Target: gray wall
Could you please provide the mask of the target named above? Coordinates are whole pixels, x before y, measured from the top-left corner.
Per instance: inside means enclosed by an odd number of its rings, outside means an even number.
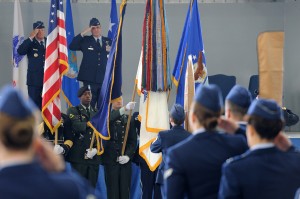
[[[300,63],[299,59],[300,51],[300,41],[299,37],[300,33],[300,24],[299,26],[300,18],[300,2],[299,0],[295,2],[290,1],[290,2],[285,4],[284,9],[285,16],[284,17],[285,42],[284,62],[285,66],[284,77],[284,105],[289,108],[294,112],[300,115],[300,108],[299,104],[300,100],[300,77],[299,79],[300,71]],[[300,131],[300,123],[290,128],[291,131]]]
[[[225,3],[199,4],[206,56],[209,75],[218,74],[228,74],[237,76],[237,83],[247,87],[250,75],[257,74],[258,70],[256,44],[257,37],[260,32],[269,31],[281,31],[285,30],[286,34],[285,69],[285,105],[300,114],[300,111],[297,102],[299,98],[298,76],[300,68],[297,64],[297,59],[296,52],[300,52],[299,45],[300,39],[296,40],[297,36],[300,32],[300,25],[297,26],[300,17],[299,6],[299,1],[292,3]],[[135,76],[141,48],[141,33],[144,10],[144,4],[128,4],[126,12],[123,33],[123,90],[125,101],[130,100]],[[6,3],[0,2],[0,43],[1,48],[0,55],[0,64],[1,70],[0,77],[0,86],[12,81],[11,80],[11,39],[13,27],[13,2]],[[99,17],[102,25],[104,35],[106,35],[109,21],[110,4],[84,3],[73,4],[73,15],[75,31],[77,33],[81,32],[88,24],[90,18],[95,17]],[[172,69],[174,64],[185,18],[188,4],[166,4],[166,8],[169,28],[170,32],[170,57]],[[32,28],[32,22],[38,20],[43,20],[47,26],[47,22],[49,13],[49,3],[21,3],[25,33],[28,36]],[[170,104],[174,101],[175,93],[175,89],[172,90]],[[81,60],[81,53],[79,53],[79,60]]]

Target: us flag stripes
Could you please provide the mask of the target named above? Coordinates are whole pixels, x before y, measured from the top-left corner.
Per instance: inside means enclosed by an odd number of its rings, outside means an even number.
[[[49,27],[47,39],[46,50],[45,64],[44,71],[44,82],[42,96],[42,117],[52,133],[60,126],[61,121],[61,107],[60,94],[63,74],[67,72],[68,68],[68,56],[66,35],[65,26],[65,19],[63,11],[63,0],[51,0],[50,8],[49,23]]]

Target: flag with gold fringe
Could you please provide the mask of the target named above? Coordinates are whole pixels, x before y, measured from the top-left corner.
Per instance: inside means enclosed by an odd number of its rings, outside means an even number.
[[[148,165],[153,172],[159,165],[162,159],[161,154],[155,154],[150,151],[150,145],[156,138],[159,131],[170,129],[169,123],[168,104],[168,94],[171,88],[169,52],[168,31],[166,15],[164,4],[164,0],[147,0],[146,5],[143,26],[142,48],[140,60],[137,72],[136,81],[137,86],[140,97],[139,118],[141,122],[140,137],[140,145],[139,152],[140,156],[144,158]]]
[[[104,151],[103,147],[101,143],[101,139],[108,140],[110,139],[109,120],[110,110],[110,106],[113,100],[116,100],[122,96],[121,88],[122,84],[122,29],[123,23],[126,7],[126,0],[123,0],[120,6],[120,20],[119,20],[117,32],[114,36],[111,47],[106,67],[106,70],[98,102],[100,108],[96,115],[92,118],[88,124],[93,129],[96,134],[97,141],[98,155],[101,155]]]
[[[60,126],[61,122],[61,105],[60,94],[62,82],[62,76],[67,72],[68,68],[68,56],[66,36],[65,25],[65,19],[63,9],[63,0],[51,0],[50,5],[49,26],[47,39],[45,60],[44,75],[44,80],[42,96],[42,117],[52,133]]]

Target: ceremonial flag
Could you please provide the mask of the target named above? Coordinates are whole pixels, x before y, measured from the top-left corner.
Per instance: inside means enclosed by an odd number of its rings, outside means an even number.
[[[26,83],[26,77],[27,73],[28,61],[27,56],[21,55],[18,54],[17,50],[19,46],[24,40],[24,36],[23,23],[21,9],[19,0],[15,0],[14,5],[14,16],[13,29],[12,50],[13,74],[13,79],[12,83],[14,87],[16,87],[20,90],[22,91],[25,96],[28,96],[27,88]]]
[[[164,0],[147,0],[146,3],[145,13],[143,27],[143,32],[142,49],[136,80],[138,91],[140,97],[139,118],[141,122],[140,137],[140,144],[139,153],[145,160],[149,167],[153,172],[159,165],[162,159],[161,154],[152,153],[150,150],[150,145],[156,138],[159,131],[165,130],[169,129],[168,98],[168,93],[171,88],[169,57],[168,32],[167,23],[164,5]]]
[[[68,48],[68,59],[69,69],[67,73],[63,76],[62,88],[65,99],[68,107],[76,106],[80,103],[79,99],[77,95],[77,91],[79,90],[79,83],[77,80],[78,71],[77,60],[76,51],[72,51]],[[72,11],[71,4],[70,0],[66,0],[66,23],[65,21],[66,28],[67,46],[70,44],[74,36],[74,29],[72,15]]]
[[[192,60],[193,69],[194,75],[195,87],[201,84],[207,84],[208,82],[206,64],[205,58],[205,54],[202,37],[201,27],[199,14],[197,0],[191,0],[187,14],[181,39],[176,59],[175,65],[173,71],[172,77],[173,81],[177,88],[176,103],[181,104],[183,107],[185,103],[185,80],[188,63],[188,57],[191,56]]]
[[[111,0],[111,4],[110,19],[109,29],[108,34],[108,38],[113,39],[114,36],[118,29],[117,30],[118,26],[118,18],[117,11],[116,0]]]
[[[60,126],[61,121],[61,107],[60,94],[62,82],[62,76],[67,72],[68,68],[68,56],[66,35],[65,26],[65,19],[63,11],[63,0],[51,0],[50,4],[49,27],[47,39],[45,60],[44,77],[44,82],[42,96],[42,117],[52,133]]]
[[[100,143],[100,138],[106,140],[110,139],[109,121],[110,111],[110,105],[114,100],[118,100],[122,95],[121,89],[122,83],[122,28],[126,7],[126,0],[123,0],[120,6],[120,20],[117,26],[118,30],[113,39],[106,67],[105,77],[103,82],[100,95],[98,101],[99,106],[99,110],[96,114],[90,121],[87,125],[91,126],[96,134],[97,141],[98,155],[102,154],[104,152],[102,147]]]

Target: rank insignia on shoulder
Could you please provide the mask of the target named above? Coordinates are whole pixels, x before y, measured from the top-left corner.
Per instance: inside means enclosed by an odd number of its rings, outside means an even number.
[[[173,170],[174,169],[170,168],[166,170],[165,169],[164,175],[164,179],[166,179],[172,175],[173,171]]]
[[[73,119],[71,118],[74,118],[74,115],[72,114],[70,114],[69,117],[69,118]]]

